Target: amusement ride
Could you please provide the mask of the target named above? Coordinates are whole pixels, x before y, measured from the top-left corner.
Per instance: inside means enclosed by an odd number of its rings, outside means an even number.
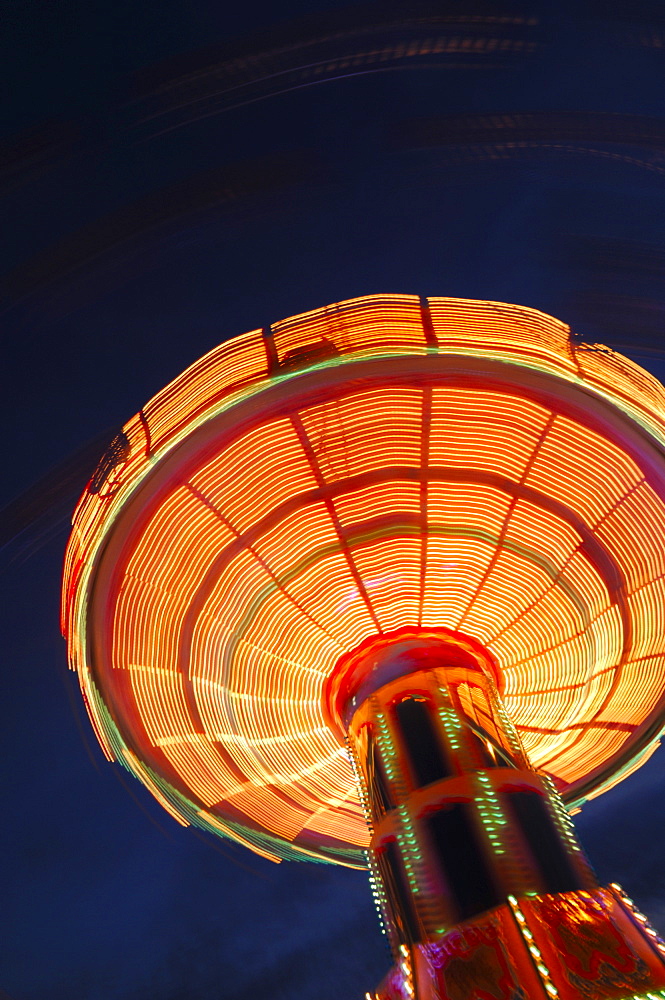
[[[569,816],[637,768],[655,749],[665,724],[665,389],[639,366],[601,345],[585,344],[563,323],[534,309],[504,303],[377,294],[320,308],[224,341],[160,392],[116,435],[75,510],[63,584],[63,629],[92,725],[105,754],[135,775],[178,822],[233,839],[266,858],[324,862],[366,868],[395,963],[370,1000],[590,1000],[665,997],[665,944],[618,885],[600,886],[575,836]]]

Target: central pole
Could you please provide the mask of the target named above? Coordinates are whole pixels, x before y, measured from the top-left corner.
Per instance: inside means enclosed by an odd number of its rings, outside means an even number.
[[[533,769],[498,693],[502,678],[490,654],[471,638],[444,630],[413,630],[372,638],[341,660],[327,690],[331,716],[346,733],[370,833],[368,857],[375,898],[397,964],[378,992],[379,997],[466,1000],[479,987],[495,998],[572,998],[636,997],[665,989],[664,947],[651,929],[646,930],[617,886],[602,890],[576,838],[569,817],[550,777]]]

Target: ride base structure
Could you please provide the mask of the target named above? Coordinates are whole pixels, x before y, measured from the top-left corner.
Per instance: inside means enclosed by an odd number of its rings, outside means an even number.
[[[368,857],[375,898],[397,962],[374,995],[379,1000],[399,1000],[416,997],[464,1000],[470,997],[553,998],[662,996],[665,988],[665,944],[616,884],[601,888],[575,836],[569,816],[550,777],[533,769],[500,699],[496,664],[478,644],[464,635],[433,630],[406,629],[368,640],[342,664],[341,677],[333,675],[334,703],[345,723],[371,837]]]
[[[107,756],[133,772],[178,822],[231,838],[273,861],[297,859],[366,867],[394,964],[369,1000],[593,1000],[665,997],[665,944],[618,885],[600,886],[575,836],[569,815],[639,767],[656,748],[665,724],[665,389],[642,369],[601,345],[583,344],[564,324],[533,309],[499,303],[396,295],[363,297],[306,313],[224,342],[161,391],[115,437],[75,510],[63,584],[63,629],[94,730]]]

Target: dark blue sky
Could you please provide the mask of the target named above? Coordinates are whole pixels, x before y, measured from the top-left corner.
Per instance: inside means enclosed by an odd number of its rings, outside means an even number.
[[[172,377],[222,339],[299,311],[359,294],[388,291],[501,299],[544,309],[569,322],[584,338],[620,344],[662,377],[665,250],[665,16],[660,3],[595,4],[407,3],[346,7],[336,2],[229,5],[216,3],[10,0],[3,63],[8,74],[10,115],[0,139],[0,206],[4,239],[0,278],[4,357],[2,499],[22,501],[0,517],[0,538],[24,530],[5,547],[3,563],[2,767],[5,810],[0,832],[3,896],[0,959],[0,1000],[205,1000],[361,998],[389,964],[363,873],[312,865],[270,865],[247,852],[179,828],[142,789],[104,761],[89,729],[58,631],[59,574],[67,527],[58,518],[87,477],[89,458],[66,462],[90,441],[114,430]],[[618,879],[665,930],[665,893],[660,845],[665,814],[661,750],[642,771],[583,811],[577,826],[603,880]],[[447,54],[408,55],[408,44],[434,38],[447,40]],[[476,18],[510,13],[523,22],[506,28]],[[475,55],[454,50],[454,37],[475,39]]]

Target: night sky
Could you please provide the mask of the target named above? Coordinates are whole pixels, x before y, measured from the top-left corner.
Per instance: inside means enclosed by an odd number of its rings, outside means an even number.
[[[2,569],[2,766],[0,1000],[333,1000],[360,998],[380,980],[390,961],[364,873],[328,866],[266,862],[241,848],[179,827],[139,784],[105,761],[88,724],[58,629],[59,582],[68,515],[106,443],[127,418],[186,366],[225,338],[308,309],[361,294],[385,292],[495,299],[541,308],[568,322],[584,340],[611,343],[665,378],[665,6],[662,1],[537,3],[391,3],[346,6],[335,2],[212,3],[6,0],[2,48],[6,116],[0,136],[0,196],[3,232],[0,286],[3,356]],[[576,825],[603,881],[618,880],[664,931],[665,887],[661,855],[665,803],[662,749],[627,782],[584,808]]]

